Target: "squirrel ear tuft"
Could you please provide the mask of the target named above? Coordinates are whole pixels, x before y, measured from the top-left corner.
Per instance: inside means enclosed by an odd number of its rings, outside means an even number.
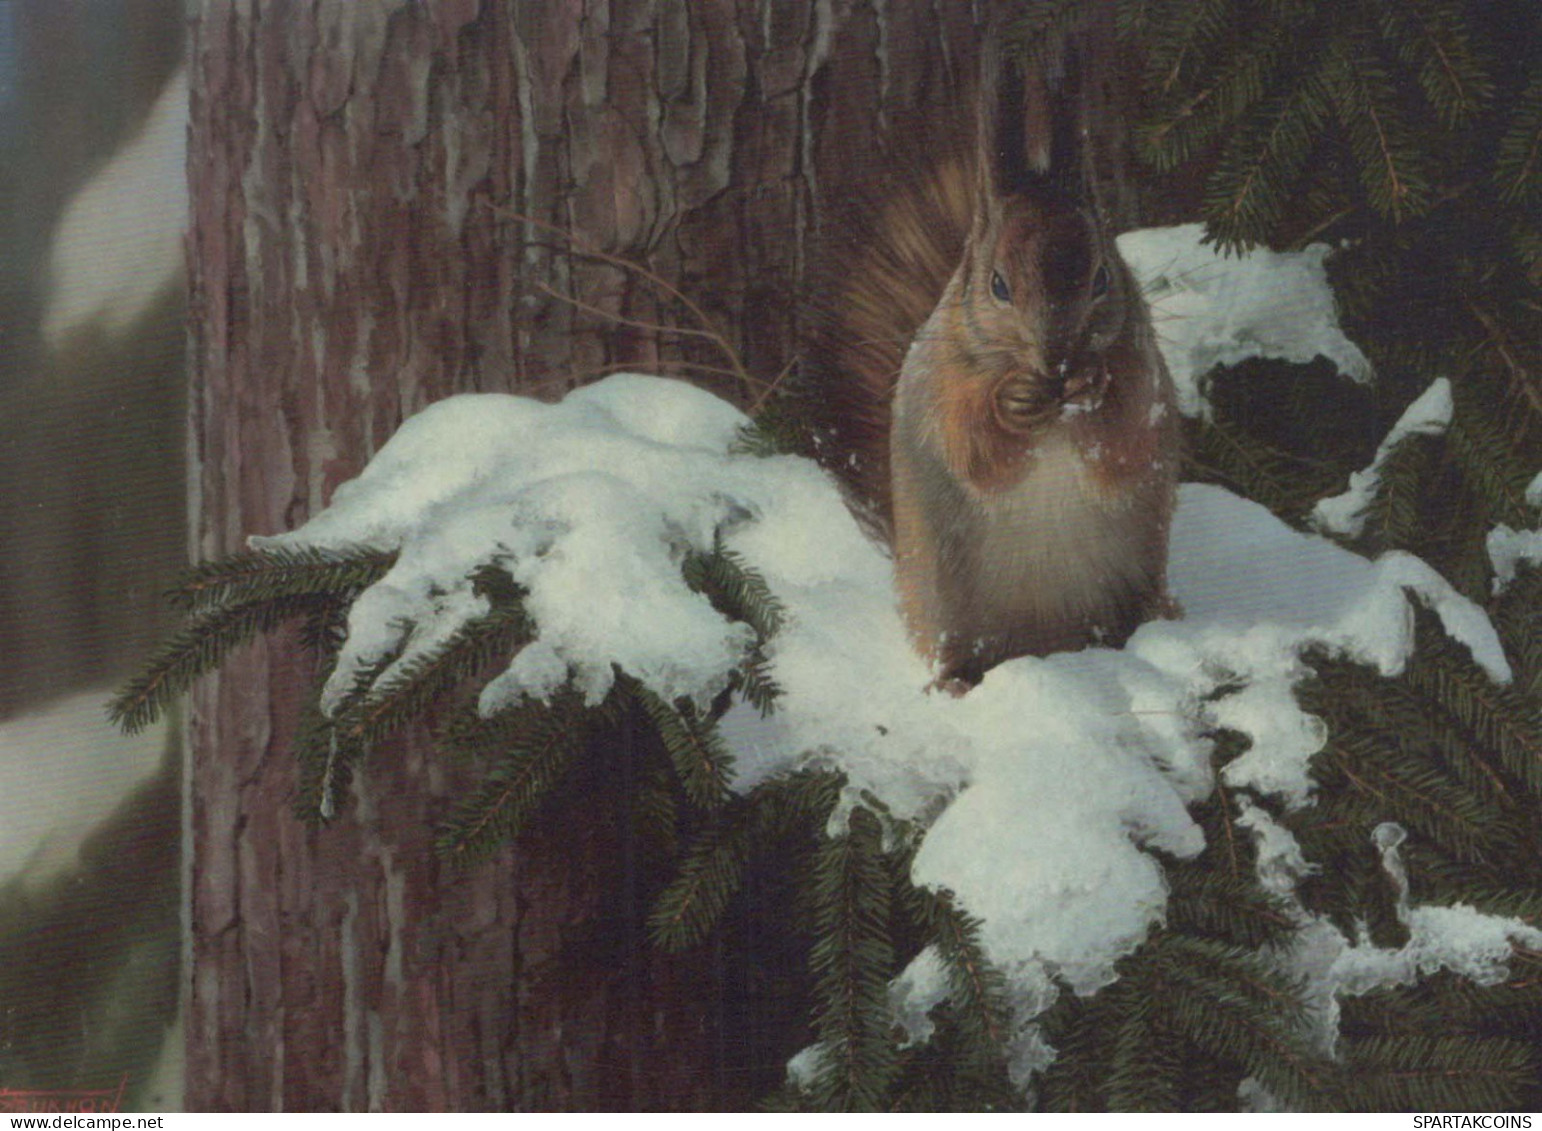
[[[1024,75],[1016,61],[1005,57],[998,28],[988,31],[982,46],[977,104],[977,152],[982,196],[988,200],[1022,191],[1033,180],[1048,170],[1049,153],[1032,154],[1029,144],[1031,134],[1026,106]]]
[[[1047,115],[1045,134],[1048,140],[1047,174],[1054,184],[1068,195],[1076,196],[1081,194],[1087,183],[1087,168],[1083,142],[1084,134],[1081,57],[1074,42],[1066,42],[1046,93]]]
[[[1072,45],[1067,44],[1058,59],[1025,72],[1021,63],[1004,49],[998,31],[988,33],[982,48],[978,105],[978,147],[982,193],[993,198],[1047,186],[1073,196],[1079,195],[1084,183],[1079,60]]]

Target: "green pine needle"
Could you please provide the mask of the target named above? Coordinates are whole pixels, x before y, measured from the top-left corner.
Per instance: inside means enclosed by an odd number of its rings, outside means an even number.
[[[1542,74],[1533,78],[1516,104],[1508,127],[1499,144],[1493,174],[1501,199],[1512,204],[1535,202],[1542,197]]]
[[[297,617],[322,614],[335,599],[332,595],[307,593],[281,596],[250,604],[214,607],[193,616],[159,651],[140,674],[128,682],[115,696],[107,708],[110,720],[128,733],[136,733],[157,720],[197,679],[220,665],[234,648]]]
[[[1355,1109],[1370,1111],[1438,1111],[1513,1110],[1528,1107],[1542,1061],[1534,1040],[1466,1034],[1457,1036],[1405,1035],[1369,1038],[1344,1042],[1345,1071],[1355,1083],[1345,1096]]]
[[[1177,933],[1194,935],[1249,950],[1286,942],[1299,924],[1281,900],[1265,891],[1250,877],[1233,876],[1215,867],[1202,870],[1175,864],[1166,870],[1171,889],[1167,911],[1169,928]]]
[[[170,600],[194,613],[222,605],[249,604],[281,597],[309,594],[328,594],[343,597],[360,591],[381,578],[395,562],[396,553],[361,547],[339,550],[303,546],[239,553],[195,566],[185,571],[167,594]]]
[[[648,926],[653,943],[667,951],[680,951],[702,943],[722,920],[731,899],[740,887],[743,869],[751,850],[749,807],[741,805],[730,808],[701,835],[687,852],[675,879],[660,894],[649,917]]]
[[[711,719],[700,716],[685,702],[679,707],[669,705],[657,694],[628,678],[628,687],[659,735],[674,765],[687,796],[702,809],[712,810],[720,806],[728,799],[732,768],[732,757]]]
[[[483,860],[520,833],[577,754],[584,730],[564,706],[527,701],[510,713],[518,715],[518,722],[510,728],[519,734],[519,746],[509,750],[480,786],[458,803],[436,838],[436,847],[443,856],[464,864]]]
[[[882,860],[882,831],[878,819],[860,808],[850,815],[846,834],[830,838],[818,853],[813,879],[816,899],[815,942],[809,961],[816,980],[815,1026],[824,1053],[812,1092],[820,1110],[867,1111],[882,1109],[899,1066],[892,1037],[887,991],[895,959],[889,933],[891,877]]]
[[[1377,0],[1378,25],[1385,40],[1393,45],[1397,58],[1412,73],[1441,122],[1448,127],[1459,126],[1475,118],[1493,94],[1493,83],[1471,45],[1470,35],[1458,7],[1450,4],[1423,0]]]
[[[1006,999],[1006,983],[1000,971],[988,960],[980,939],[981,921],[961,909],[951,892],[933,892],[918,888],[912,895],[913,914],[944,961],[947,970],[952,1013],[965,1043],[968,1057],[993,1066],[1001,1061],[1010,1032],[1010,1015]]]
[[[719,545],[710,553],[691,550],[682,562],[682,573],[689,588],[704,594],[718,611],[731,618],[750,624],[762,644],[773,637],[781,627],[784,615],[783,607],[760,574],[746,565],[740,555]]]
[[[533,638],[534,628],[521,606],[499,606],[460,627],[447,640],[407,662],[382,682],[370,681],[339,715],[335,725],[346,740],[370,749],[395,731],[421,717],[437,701],[491,663],[506,661],[519,647]]]
[[[1152,947],[1164,996],[1163,1015],[1167,1024],[1207,1055],[1239,1062],[1271,1092],[1299,1110],[1334,1108],[1340,1095],[1336,1068],[1308,1049],[1302,1029],[1302,1010],[1298,989],[1250,953],[1207,940],[1169,934]]]
[[[1495,684],[1475,662],[1465,648],[1451,640],[1434,624],[1434,614],[1419,610],[1418,646],[1405,674],[1410,687],[1457,718],[1472,736],[1477,755],[1488,749],[1497,753],[1496,761],[1523,783],[1534,799],[1542,802],[1542,724],[1535,701],[1508,687]]]

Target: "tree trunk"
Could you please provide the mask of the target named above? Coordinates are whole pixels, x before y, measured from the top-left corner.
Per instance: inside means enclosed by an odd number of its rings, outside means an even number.
[[[613,366],[680,372],[746,404],[793,358],[798,286],[824,203],[860,177],[893,174],[881,157],[889,131],[962,116],[945,92],[975,48],[969,0],[920,5],[818,0],[607,0],[263,3],[201,0],[191,35],[190,235],[194,556],[203,560],[243,549],[247,535],[288,530],[318,511],[408,415],[449,394],[477,390],[555,395]],[[258,643],[205,682],[191,704],[191,920],[187,1079],[189,1109],[737,1108],[750,1097],[705,958],[665,959],[643,948],[626,876],[627,838],[608,773],[590,773],[596,797],[475,872],[442,867],[429,840],[458,778],[415,733],[368,760],[338,820],[321,829],[296,818],[290,735],[310,674],[292,637]],[[616,258],[638,263],[684,292],[714,325],[699,326],[685,303]],[[732,354],[704,339],[657,328],[720,331]]]

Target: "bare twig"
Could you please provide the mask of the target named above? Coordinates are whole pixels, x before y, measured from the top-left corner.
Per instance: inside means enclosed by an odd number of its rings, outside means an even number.
[[[673,284],[646,266],[595,247],[568,229],[508,208],[489,203],[488,207],[497,214],[558,236],[584,256],[593,258],[633,273],[650,283],[666,296],[680,303],[699,324],[699,329],[660,326],[628,320],[554,291],[543,284],[537,284],[550,295],[595,315],[637,328],[699,338],[717,347],[727,360],[731,374],[748,387],[765,384],[751,377],[737,352],[701,307]]]

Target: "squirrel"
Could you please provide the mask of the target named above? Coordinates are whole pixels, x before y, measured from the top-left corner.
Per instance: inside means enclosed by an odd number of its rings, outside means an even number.
[[[892,546],[900,605],[914,646],[935,665],[939,686],[968,687],[1006,658],[1122,643],[1141,622],[1170,611],[1165,585],[1168,533],[1176,493],[1178,420],[1173,391],[1141,293],[1096,208],[1078,108],[1076,56],[1067,52],[1057,84],[1007,65],[991,38],[983,51],[973,152],[945,153],[877,206],[860,208],[826,248],[824,298],[813,306],[804,377],[815,457],[843,480],[859,516]]]

